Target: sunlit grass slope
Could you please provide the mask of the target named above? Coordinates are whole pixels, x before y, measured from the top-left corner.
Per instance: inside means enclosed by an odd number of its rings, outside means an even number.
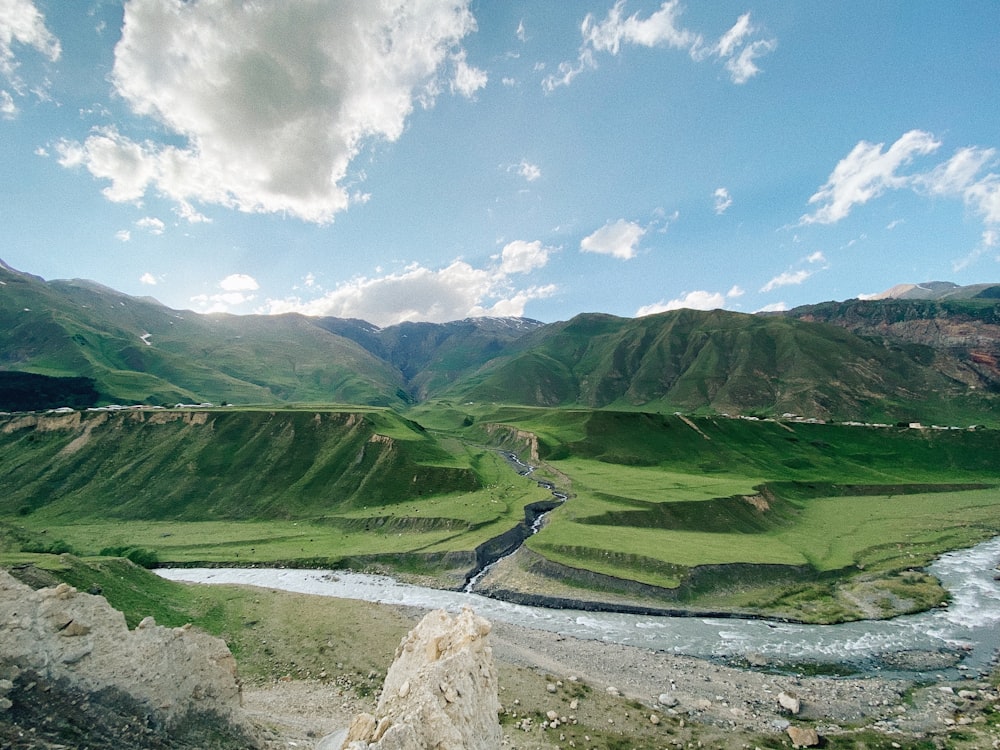
[[[572,498],[551,514],[546,527],[527,544],[547,559],[575,570],[584,570],[667,588],[681,587],[697,568],[738,565],[789,566],[803,580],[894,571],[925,565],[934,555],[1000,534],[1000,434],[993,430],[939,430],[786,423],[619,412],[503,408],[478,414],[476,424],[499,422],[537,437],[537,449],[545,466],[568,482]],[[764,581],[770,568],[762,567],[759,578]],[[715,584],[724,584],[724,568]]]

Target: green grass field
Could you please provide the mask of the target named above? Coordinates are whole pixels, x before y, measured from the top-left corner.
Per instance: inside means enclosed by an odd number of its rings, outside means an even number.
[[[788,611],[790,590],[811,606],[838,586],[893,578],[945,551],[1000,534],[1000,434],[992,430],[920,430],[683,417],[648,413],[444,406],[432,414],[424,405],[406,418],[380,408],[322,412],[311,407],[264,411],[248,409],[146,417],[133,415],[0,430],[0,479],[8,490],[0,502],[0,564],[38,559],[38,554],[69,552],[83,555],[138,549],[165,563],[367,566],[438,576],[442,585],[457,586],[457,560],[467,567],[475,547],[519,524],[527,504],[551,498],[536,480],[548,478],[571,495],[527,546],[558,565],[668,589],[685,602]],[[536,446],[542,462],[534,477],[518,477],[497,449],[520,452]],[[811,617],[849,618],[841,606]],[[929,590],[918,597],[924,606],[942,594]],[[727,580],[738,566],[740,586]]]

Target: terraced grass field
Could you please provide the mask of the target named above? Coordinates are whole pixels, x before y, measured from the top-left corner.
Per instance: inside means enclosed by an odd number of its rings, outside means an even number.
[[[537,482],[546,478],[571,496],[526,545],[550,564],[546,574],[573,580],[583,598],[598,597],[608,581],[657,587],[666,605],[710,606],[817,619],[842,619],[867,613],[864,607],[816,607],[815,601],[868,597],[861,589],[890,585],[902,611],[931,606],[944,594],[918,575],[906,575],[942,552],[1000,534],[1000,433],[993,430],[941,430],[788,423],[646,413],[442,405],[437,411],[422,407],[405,418],[389,410],[244,410],[10,417],[0,424],[0,563],[26,561],[44,553],[129,554],[146,562],[371,567],[435,578],[440,585],[458,586],[474,561],[474,548],[522,523],[525,505],[552,498]],[[501,447],[539,464],[533,477],[518,476],[501,456]]]

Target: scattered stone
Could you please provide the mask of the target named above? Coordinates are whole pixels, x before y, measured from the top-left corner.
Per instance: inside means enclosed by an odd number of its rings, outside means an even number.
[[[549,693],[553,694],[557,692],[557,688],[555,684],[553,683],[548,683],[546,686],[546,691]]]
[[[799,748],[805,748],[818,746],[820,741],[817,731],[810,727],[805,727],[789,726],[786,731],[794,747]]]
[[[659,717],[655,714],[651,714],[649,718],[650,723],[654,725],[659,725],[661,721]]]
[[[674,695],[667,693],[661,693],[658,697],[658,703],[663,706],[670,708],[678,705],[678,699]]]
[[[783,691],[776,697],[780,706],[794,715],[799,715],[801,708],[801,702],[799,698],[793,694]]]
[[[620,692],[616,687],[612,686],[608,686],[606,689],[606,693],[611,696],[616,697],[620,696]]]

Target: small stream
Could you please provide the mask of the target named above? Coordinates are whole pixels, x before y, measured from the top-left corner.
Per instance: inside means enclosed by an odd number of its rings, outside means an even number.
[[[761,657],[769,663],[797,664],[802,663],[841,664],[860,671],[904,676],[974,674],[987,672],[1000,645],[1000,582],[994,579],[1000,556],[1000,536],[974,547],[945,554],[928,568],[953,595],[950,607],[883,621],[864,621],[832,625],[802,625],[755,619],[692,617],[662,617],[549,609],[508,603],[465,592],[447,591],[400,583],[389,577],[337,571],[289,569],[160,569],[155,572],[170,580],[222,584],[244,584],[304,593],[432,609],[439,608],[455,611],[468,604],[486,618],[567,635],[737,663]],[[960,657],[957,671],[953,665]]]
[[[523,531],[524,537],[512,548],[508,548],[500,554],[493,556],[482,564],[478,570],[474,570],[462,590],[467,593],[472,593],[481,579],[503,560],[516,553],[525,539],[535,534],[541,529],[546,515],[557,505],[553,505],[546,510],[536,513],[529,527]],[[519,475],[526,477],[531,475],[536,468],[522,461],[514,452],[501,451],[505,458]],[[568,496],[556,488],[550,481],[538,481],[538,486],[549,491],[558,503],[564,502]],[[530,505],[525,508],[526,514],[532,509]]]

